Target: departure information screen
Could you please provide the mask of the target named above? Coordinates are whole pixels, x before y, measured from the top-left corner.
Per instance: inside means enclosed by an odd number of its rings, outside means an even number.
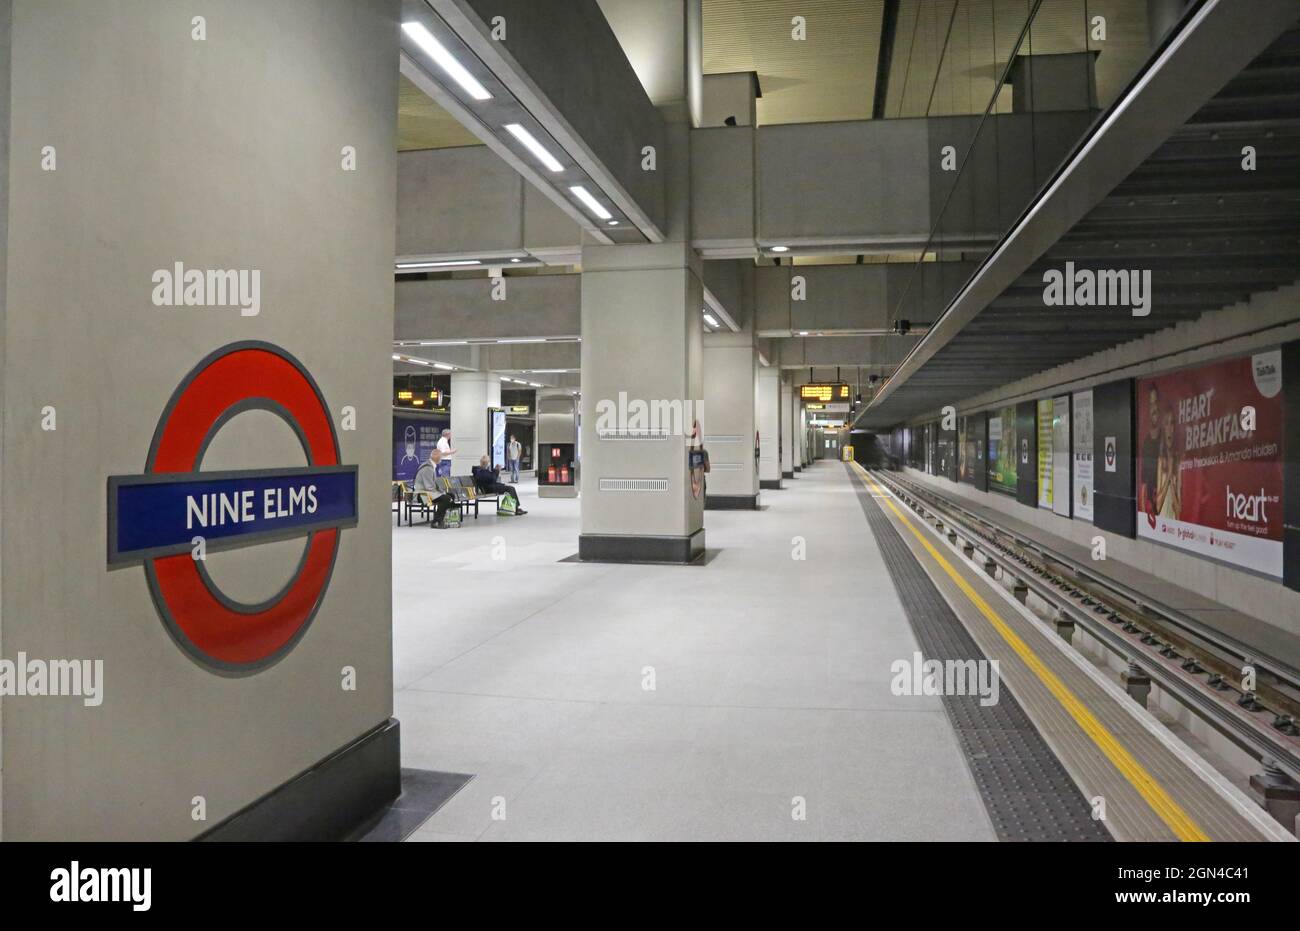
[[[826,383],[822,384],[808,384],[800,386],[800,397],[803,402],[827,403],[842,400],[847,401],[850,397],[850,390],[849,385],[841,383]]]

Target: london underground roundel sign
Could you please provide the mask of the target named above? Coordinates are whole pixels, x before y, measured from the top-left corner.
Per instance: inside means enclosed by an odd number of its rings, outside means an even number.
[[[161,415],[142,474],[108,478],[108,564],[112,568],[141,563],[157,608],[170,634],[191,657],[211,670],[228,675],[250,674],[273,664],[289,652],[306,631],[325,594],[338,552],[340,529],[357,525],[357,468],[341,464],[337,435],[325,400],[311,376],[295,358],[271,343],[241,342],[222,347],[201,361],[176,389]],[[297,433],[308,466],[219,472],[200,471],[205,452],[216,435],[235,415],[255,408],[278,415]],[[210,551],[249,546],[306,536],[305,551],[293,576],[277,595],[259,604],[238,603],[219,590],[198,557]]]

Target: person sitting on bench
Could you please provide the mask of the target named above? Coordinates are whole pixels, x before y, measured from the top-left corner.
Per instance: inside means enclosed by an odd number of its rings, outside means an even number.
[[[442,456],[438,449],[433,449],[430,454],[428,462],[422,464],[414,479],[413,492],[416,497],[428,496],[426,500],[432,502],[433,514],[430,526],[439,529],[445,529],[444,520],[450,501],[444,492],[438,487],[437,472]]]
[[[500,468],[490,468],[488,457],[485,455],[481,457],[479,466],[473,467],[472,472],[475,485],[479,492],[485,494],[510,494],[516,502],[516,515],[522,515],[528,513],[520,506],[520,499],[516,489],[512,486],[501,483],[499,479]]]

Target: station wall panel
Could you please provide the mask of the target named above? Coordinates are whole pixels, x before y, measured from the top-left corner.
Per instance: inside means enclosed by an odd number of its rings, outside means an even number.
[[[1134,383],[1131,378],[1095,387],[1094,392],[1094,460],[1095,464],[1094,523],[1098,528],[1132,538],[1136,536],[1135,453]],[[1108,448],[1113,444],[1113,464],[1108,458]]]
[[[988,425],[988,412],[981,412],[963,418],[960,456],[959,461],[959,479],[963,482],[974,485],[980,491],[988,491],[987,447]]]
[[[1016,432],[1018,447],[1016,458],[1017,466],[1017,500],[1030,507],[1036,508],[1038,503],[1037,458],[1037,402],[1027,401],[1016,405]]]
[[[958,432],[955,426],[952,430],[943,429],[941,422],[938,426],[938,448],[939,458],[938,473],[953,482],[958,482]]]
[[[1283,453],[1284,459],[1284,490],[1283,580],[1285,587],[1300,591],[1300,341],[1293,341],[1282,346],[1283,370],[1284,422]]]

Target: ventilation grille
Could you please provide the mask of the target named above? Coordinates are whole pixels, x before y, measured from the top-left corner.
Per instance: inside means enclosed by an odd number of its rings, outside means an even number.
[[[600,491],[605,492],[667,492],[669,485],[667,478],[636,479],[618,479],[604,478],[599,480],[598,486]]]

